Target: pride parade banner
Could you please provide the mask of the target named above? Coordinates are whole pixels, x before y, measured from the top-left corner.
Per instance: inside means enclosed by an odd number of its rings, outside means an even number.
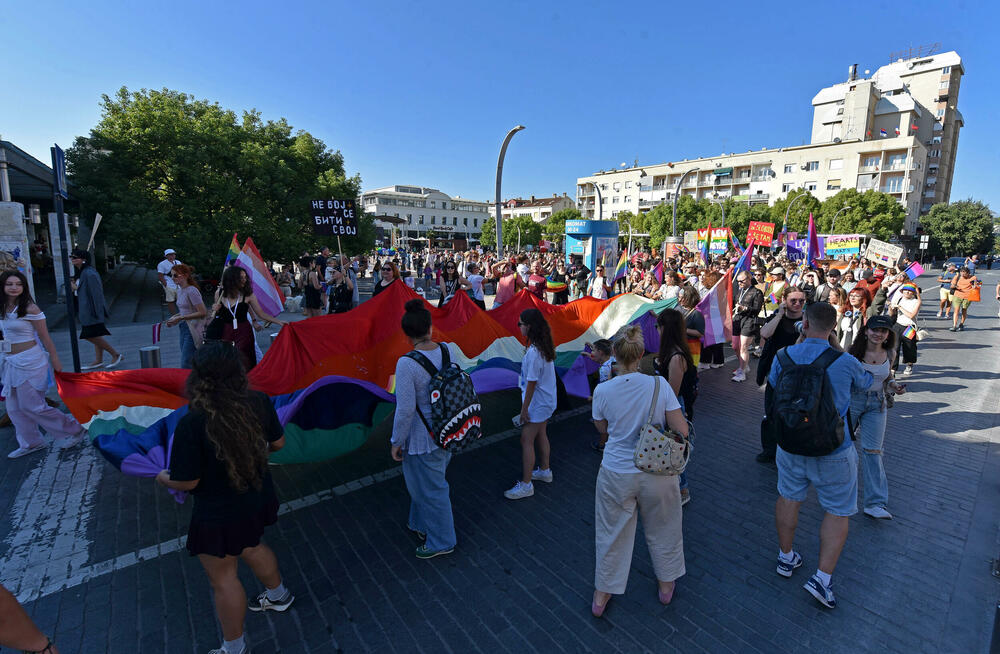
[[[758,245],[769,248],[774,237],[775,224],[771,223],[755,221],[751,221],[749,225],[746,242],[747,246],[752,245]]]
[[[861,235],[832,235],[826,237],[825,251],[827,257],[834,257],[854,255],[860,253]]]

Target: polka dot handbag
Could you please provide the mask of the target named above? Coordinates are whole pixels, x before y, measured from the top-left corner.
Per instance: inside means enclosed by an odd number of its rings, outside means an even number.
[[[670,476],[677,475],[683,472],[691,456],[692,446],[689,440],[682,435],[670,429],[663,430],[654,424],[654,413],[659,392],[660,376],[654,376],[654,391],[646,423],[641,427],[633,457],[634,464],[639,470],[652,474]]]

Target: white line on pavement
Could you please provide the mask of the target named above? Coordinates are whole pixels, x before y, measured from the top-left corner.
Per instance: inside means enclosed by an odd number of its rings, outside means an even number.
[[[17,495],[12,523],[24,527],[15,531],[11,540],[17,540],[0,563],[0,579],[23,604],[81,585],[92,579],[179,551],[185,547],[186,535],[94,564],[86,565],[90,543],[85,537],[91,506],[102,464],[96,451],[88,447],[78,459],[88,458],[89,464],[81,465],[72,473],[72,494],[44,491],[52,486],[41,482],[63,474],[65,464],[72,468],[74,461],[58,462],[58,452],[52,451],[47,455],[44,464],[31,473]],[[401,475],[403,469],[399,466],[349,481],[338,486],[283,503],[277,512],[282,515],[318,504],[334,497],[348,494]],[[36,516],[35,523],[45,514],[59,531],[49,539],[44,539],[40,550],[36,529],[28,516]],[[517,428],[485,437],[466,448],[464,452],[493,444],[519,433]],[[554,415],[549,423],[556,423],[589,411],[591,406],[587,405]],[[28,507],[20,512],[28,522],[18,520],[18,508],[22,502],[23,494]],[[85,494],[84,502],[74,503],[73,498]],[[64,524],[73,528],[69,534],[62,532]],[[17,585],[8,586],[8,580]],[[69,546],[72,552],[64,551]]]

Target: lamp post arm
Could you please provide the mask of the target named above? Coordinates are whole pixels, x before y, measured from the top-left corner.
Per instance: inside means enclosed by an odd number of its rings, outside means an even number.
[[[497,165],[495,193],[496,229],[496,236],[497,256],[501,258],[503,253],[502,234],[501,188],[503,164],[507,148],[514,135],[525,128],[522,124],[510,129],[503,142],[499,153]]]

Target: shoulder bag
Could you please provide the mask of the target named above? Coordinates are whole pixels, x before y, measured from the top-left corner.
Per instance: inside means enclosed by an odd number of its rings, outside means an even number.
[[[654,376],[654,389],[646,423],[641,427],[633,456],[634,465],[641,471],[656,475],[673,476],[683,472],[691,456],[692,446],[689,439],[678,433],[665,427],[662,429],[654,424],[654,415],[659,392],[660,376]]]

